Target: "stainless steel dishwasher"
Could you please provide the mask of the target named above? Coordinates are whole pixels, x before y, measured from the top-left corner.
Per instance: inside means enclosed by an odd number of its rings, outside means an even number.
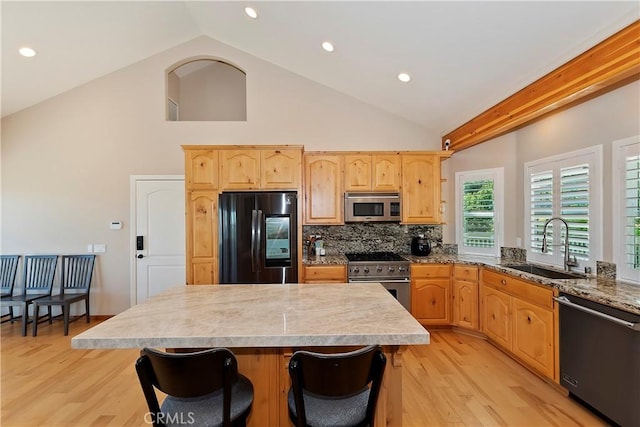
[[[616,424],[623,426],[640,426],[640,316],[568,294],[561,293],[555,300],[560,304],[560,383],[567,389],[572,397],[603,415]]]

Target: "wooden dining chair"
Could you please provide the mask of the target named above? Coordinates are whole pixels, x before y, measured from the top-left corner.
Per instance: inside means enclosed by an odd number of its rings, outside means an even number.
[[[328,354],[305,351],[297,351],[292,355],[289,365],[289,371],[292,384],[288,394],[289,417],[296,427],[322,426],[361,427],[374,425],[375,409],[386,364],[386,358],[380,346],[369,346],[352,352]]]
[[[69,323],[83,317],[77,316],[71,319],[70,315],[71,305],[78,302],[84,301],[86,322],[90,324],[90,288],[93,275],[95,260],[95,255],[63,255],[62,258],[60,288],[59,294],[42,297],[33,301],[34,311],[34,319],[39,319],[39,308],[47,305],[48,309],[47,317],[51,325],[53,319],[52,310],[52,306],[61,306],[62,314],[64,325],[64,335],[68,336]],[[33,336],[37,336],[37,330],[39,321],[33,321]]]
[[[135,366],[154,427],[183,423],[198,426],[245,426],[252,407],[254,395],[252,382],[238,372],[236,357],[229,349],[218,348],[188,353],[167,353],[145,347],[141,352]],[[156,389],[167,395],[160,407],[156,393]]]
[[[0,298],[11,297],[13,293],[20,257],[19,255],[0,255]],[[8,314],[2,315],[2,317],[8,316],[8,319],[2,320],[3,323],[11,320],[14,318],[13,311],[13,306],[8,306]]]
[[[22,336],[26,336],[27,324],[29,320],[28,315],[29,307],[35,299],[51,295],[58,259],[58,255],[28,255],[24,257],[22,281],[22,291],[18,294],[0,298],[0,306],[5,307],[12,307],[17,306],[21,307],[22,313]],[[33,321],[37,321],[36,316]]]

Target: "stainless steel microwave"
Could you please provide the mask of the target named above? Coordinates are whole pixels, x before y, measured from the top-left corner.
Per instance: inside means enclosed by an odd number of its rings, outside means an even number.
[[[362,193],[346,192],[344,196],[344,218],[345,222],[399,222],[401,219],[400,213],[401,199],[399,193]]]

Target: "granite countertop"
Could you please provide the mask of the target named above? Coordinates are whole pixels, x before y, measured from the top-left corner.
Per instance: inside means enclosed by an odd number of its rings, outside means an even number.
[[[72,348],[149,348],[223,347],[234,348],[364,345],[408,345],[429,343],[429,334],[381,285],[363,284],[261,284],[257,285],[209,285],[177,286],[123,312],[74,337],[71,342]]]
[[[551,279],[509,268],[499,257],[433,254],[423,257],[406,254],[400,254],[413,263],[451,263],[471,265],[485,267],[542,285],[558,289],[559,291],[574,295],[600,303],[636,314],[640,314],[640,286],[626,283],[621,281],[590,275],[584,278],[568,279]],[[329,257],[316,257],[302,262],[308,265],[321,264],[339,264],[347,262],[345,257],[340,255],[333,255]],[[327,258],[317,262],[317,258]]]

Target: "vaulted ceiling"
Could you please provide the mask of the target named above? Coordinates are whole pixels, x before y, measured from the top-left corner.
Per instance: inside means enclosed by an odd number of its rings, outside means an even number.
[[[401,117],[443,135],[638,19],[640,15],[640,4],[636,1],[527,1],[521,2],[485,1],[373,1],[299,1],[278,2],[262,1],[159,1],[63,2],[1,1],[2,70],[1,105],[3,117],[184,42],[205,35]],[[38,51],[32,59],[18,55],[18,48],[26,45]],[[258,11],[258,19],[250,19],[243,11],[248,4]],[[336,48],[329,54],[320,48],[322,41],[331,41]],[[397,75],[401,72],[410,73],[412,80],[408,83],[398,82]]]

